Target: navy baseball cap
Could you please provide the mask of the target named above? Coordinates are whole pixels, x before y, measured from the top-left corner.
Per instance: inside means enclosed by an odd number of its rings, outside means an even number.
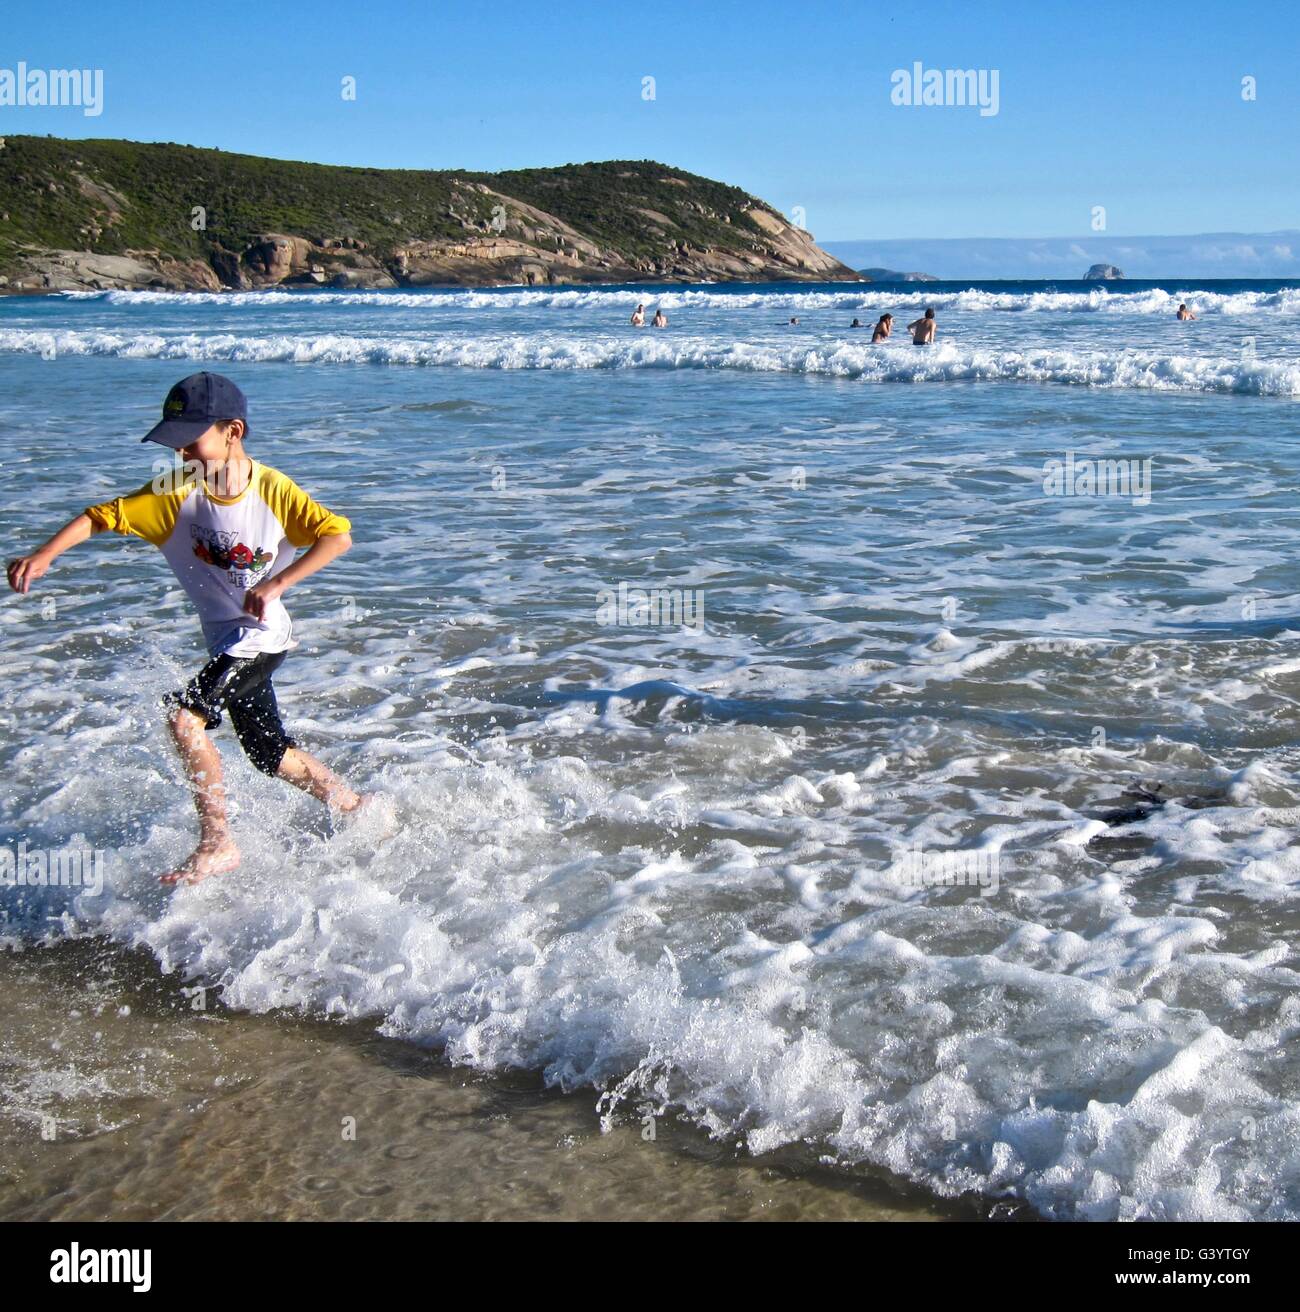
[[[163,404],[163,419],[146,434],[142,441],[153,441],[175,450],[180,450],[195,440],[217,420],[242,419],[247,432],[247,405],[245,396],[237,385],[222,375],[204,372],[186,377],[171,388]]]

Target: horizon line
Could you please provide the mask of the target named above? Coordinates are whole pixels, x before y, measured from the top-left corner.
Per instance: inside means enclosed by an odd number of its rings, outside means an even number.
[[[1247,237],[1300,236],[1300,227],[1263,230],[1242,230],[1220,229],[1181,233],[1097,233],[1086,236],[1074,234],[1055,236],[999,236],[971,235],[940,237],[912,234],[896,237],[844,237],[813,238],[820,243],[876,242],[1001,241],[1067,241],[1076,242],[1117,240],[1180,239],[1199,237]]]

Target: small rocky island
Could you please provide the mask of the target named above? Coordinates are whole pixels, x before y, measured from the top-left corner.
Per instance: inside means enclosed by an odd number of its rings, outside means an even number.
[[[1092,265],[1083,277],[1083,281],[1108,281],[1123,280],[1125,276],[1121,270],[1114,265],[1102,263]]]
[[[858,270],[859,274],[870,281],[880,283],[909,282],[933,282],[938,280],[935,276],[919,272],[903,272],[874,267]]]

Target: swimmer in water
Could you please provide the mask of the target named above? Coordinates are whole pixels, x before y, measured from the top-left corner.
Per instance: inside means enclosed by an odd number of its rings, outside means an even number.
[[[652,327],[657,328],[664,328],[668,326],[668,321],[661,308],[657,308],[652,321]]]
[[[863,326],[859,319],[855,317],[852,322],[849,326],[851,328],[859,328],[863,327]]]
[[[880,318],[874,328],[872,338],[872,344],[883,342],[891,336],[893,318],[892,314],[885,313]]]
[[[638,304],[630,320],[632,326],[640,327],[645,325],[644,304]]]
[[[1176,319],[1180,321],[1190,321],[1195,320],[1197,316],[1193,312],[1189,310],[1185,303],[1180,305],[1176,314]]]
[[[913,334],[913,345],[933,344],[935,338],[936,328],[935,313],[933,308],[927,308],[922,318],[915,321],[907,326],[907,330]]]

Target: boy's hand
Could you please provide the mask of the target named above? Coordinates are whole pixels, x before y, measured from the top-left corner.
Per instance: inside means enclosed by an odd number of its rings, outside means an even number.
[[[25,594],[29,591],[32,584],[46,573],[53,562],[62,552],[88,539],[102,529],[84,512],[68,523],[32,554],[8,561],[7,572],[8,582],[14,591]]]
[[[243,610],[258,620],[264,620],[267,607],[281,596],[288,586],[278,575],[276,578],[265,581],[248,590],[245,595]]]
[[[30,590],[31,584],[43,576],[47,572],[53,558],[40,550],[30,555],[12,560],[8,563],[7,570],[8,582],[14,591],[25,594]]]
[[[259,620],[264,620],[266,608],[291,587],[314,573],[352,547],[351,535],[345,533],[321,537],[298,559],[279,574],[246,591],[243,610]]]

